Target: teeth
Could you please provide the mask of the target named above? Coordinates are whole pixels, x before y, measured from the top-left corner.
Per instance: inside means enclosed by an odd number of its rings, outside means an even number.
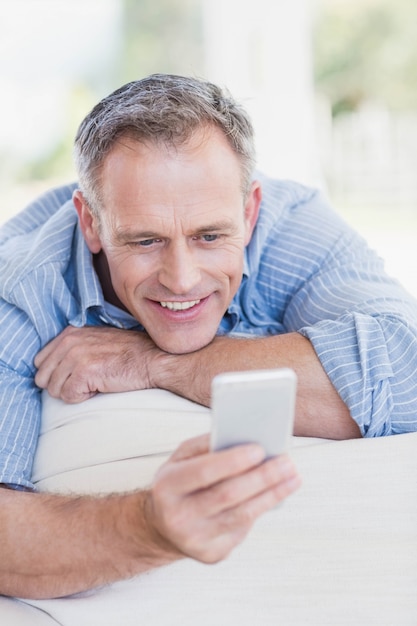
[[[198,304],[201,300],[192,300],[194,301],[180,302],[160,302],[161,306],[165,308],[167,308],[172,311],[175,311],[186,310],[191,308]]]

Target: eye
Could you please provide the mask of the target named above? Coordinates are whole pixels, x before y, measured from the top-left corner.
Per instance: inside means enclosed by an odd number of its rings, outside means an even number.
[[[219,235],[214,233],[209,233],[211,234],[207,234],[201,235],[201,239],[205,242],[210,243],[218,240],[220,236]]]
[[[132,245],[136,247],[149,247],[153,245],[154,244],[161,242],[161,239],[155,238],[148,238],[150,239],[145,239],[140,241],[134,242]]]

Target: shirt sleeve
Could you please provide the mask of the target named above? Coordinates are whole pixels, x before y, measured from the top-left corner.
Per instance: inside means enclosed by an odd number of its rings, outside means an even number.
[[[31,478],[33,461],[39,433],[41,414],[41,394],[34,382],[34,372],[33,359],[39,348],[39,337],[25,314],[15,307],[0,299],[0,434],[0,483],[11,485],[15,488],[24,488],[33,489]]]
[[[363,436],[371,437],[417,431],[417,302],[393,279],[385,274],[383,262],[367,245],[365,241],[328,208],[319,195],[311,201],[294,209],[285,234],[293,256],[301,255],[304,275],[293,292],[285,312],[285,326],[288,331],[298,331],[310,340],[326,372],[360,428]]]

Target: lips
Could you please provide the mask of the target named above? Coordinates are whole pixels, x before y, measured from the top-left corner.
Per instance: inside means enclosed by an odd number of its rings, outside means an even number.
[[[181,311],[188,310],[192,308],[201,302],[201,300],[192,300],[190,301],[161,301],[160,304],[163,308],[167,308],[171,311]]]

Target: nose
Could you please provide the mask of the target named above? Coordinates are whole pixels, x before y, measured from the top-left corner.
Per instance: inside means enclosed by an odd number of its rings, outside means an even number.
[[[201,273],[196,253],[185,243],[173,243],[172,241],[165,251],[157,280],[173,294],[180,295],[185,295],[191,292],[197,286],[201,279]]]

